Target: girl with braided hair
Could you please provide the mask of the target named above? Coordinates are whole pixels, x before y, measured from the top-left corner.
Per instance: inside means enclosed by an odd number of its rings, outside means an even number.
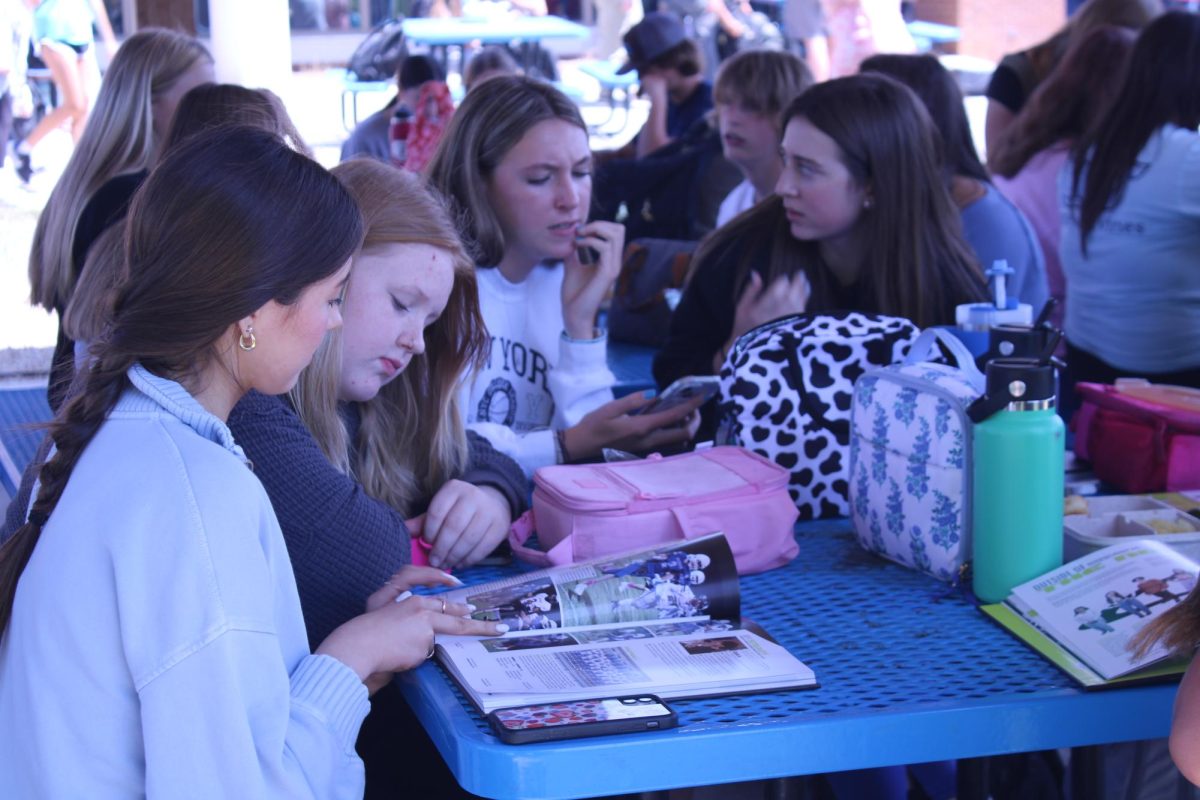
[[[275,395],[289,390],[327,332],[340,324],[340,298],[364,227],[357,206],[334,177],[266,131],[224,127],[189,139],[159,164],[132,200],[124,241],[125,279],[118,288],[108,329],[93,346],[87,374],[49,428],[56,449],[42,467],[27,521],[0,551],[0,796],[362,797],[364,772],[352,746],[372,692],[398,671],[422,663],[436,633],[496,634],[502,627],[463,619],[469,607],[420,596],[395,602],[410,585],[452,582],[438,570],[406,567],[368,600],[369,611],[339,626],[310,653],[290,562],[271,503],[224,422],[233,406],[250,389]]]

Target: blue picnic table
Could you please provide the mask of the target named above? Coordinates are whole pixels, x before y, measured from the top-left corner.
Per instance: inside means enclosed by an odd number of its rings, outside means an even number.
[[[969,759],[960,765],[960,789],[981,756],[1075,746],[1074,767],[1094,762],[1092,745],[1163,737],[1168,733],[1176,684],[1163,684],[1084,692],[1047,661],[986,618],[970,602],[933,579],[866,553],[857,543],[846,520],[802,523],[796,530],[801,553],[789,566],[741,580],[743,613],[814,670],[821,685],[817,689],[674,701],[681,727],[672,730],[518,746],[501,744],[444,671],[432,662],[398,678],[400,688],[462,786],[483,797],[526,800],[590,797],[951,759]],[[459,575],[469,584],[515,574],[519,568],[470,568]]]

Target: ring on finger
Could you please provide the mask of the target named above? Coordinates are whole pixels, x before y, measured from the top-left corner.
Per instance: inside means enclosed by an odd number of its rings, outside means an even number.
[[[444,614],[446,613],[447,605],[445,598],[441,598],[441,604],[440,613]]]
[[[436,648],[436,644],[431,642],[431,644],[426,656],[425,655],[425,660],[429,660],[434,656]]]

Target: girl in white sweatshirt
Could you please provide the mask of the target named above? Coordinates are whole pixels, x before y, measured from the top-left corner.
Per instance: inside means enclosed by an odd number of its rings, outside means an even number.
[[[573,102],[551,85],[528,78],[504,76],[487,82],[463,100],[429,169],[430,182],[452,201],[464,240],[474,243],[482,312],[491,337],[490,355],[483,369],[464,385],[463,405],[469,426],[519,462],[528,473],[543,465],[596,458],[606,446],[641,452],[685,442],[695,433],[694,403],[659,413],[632,414],[648,402],[641,394],[614,400],[606,357],[606,332],[596,326],[598,308],[619,274],[624,241],[623,225],[588,221],[592,166],[586,126]]]

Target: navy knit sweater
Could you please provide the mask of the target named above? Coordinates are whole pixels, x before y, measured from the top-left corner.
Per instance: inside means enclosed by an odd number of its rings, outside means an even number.
[[[410,560],[410,537],[402,515],[385,503],[369,496],[360,484],[331,465],[286,399],[250,392],[236,405],[227,422],[267,491],[283,531],[295,575],[310,642],[315,647],[337,626],[364,612],[366,598]],[[514,517],[526,510],[528,489],[526,479],[517,463],[494,450],[486,440],[469,432],[470,460],[461,480],[471,484],[493,486],[506,497]],[[346,414],[349,425],[357,427],[357,414]],[[431,498],[425,498],[418,505],[423,509]]]

